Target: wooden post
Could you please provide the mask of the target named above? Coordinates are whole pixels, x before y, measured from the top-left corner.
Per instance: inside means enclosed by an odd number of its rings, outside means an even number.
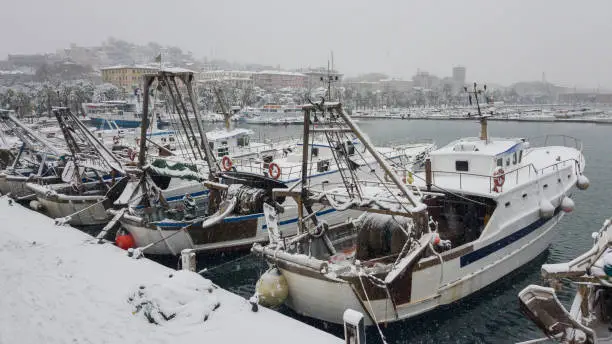
[[[488,139],[487,126],[487,122],[486,118],[482,117],[480,119],[481,128],[480,139],[486,142]]]
[[[154,75],[144,75],[144,87],[143,92],[144,96],[143,103],[143,110],[141,124],[140,143],[139,152],[138,167],[141,168],[146,164],[145,157],[146,159],[146,134],[148,129],[149,123],[148,113],[149,111],[149,90],[152,83],[156,76]]]
[[[185,270],[195,272],[196,270],[196,254],[194,250],[192,249],[185,249],[181,251],[181,258],[182,270]]]
[[[431,191],[432,179],[432,172],[431,167],[432,169],[430,157],[425,160],[425,174],[427,191]]]

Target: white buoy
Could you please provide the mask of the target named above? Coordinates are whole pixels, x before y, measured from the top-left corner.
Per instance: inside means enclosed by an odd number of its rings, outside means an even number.
[[[590,186],[590,182],[588,178],[587,177],[583,175],[579,175],[577,179],[576,185],[578,189],[582,190],[586,190]]]
[[[283,304],[283,303],[288,296],[289,291],[287,281],[277,268],[272,268],[264,273],[257,282],[255,289],[258,296],[258,300],[259,304],[268,307],[277,307]]]
[[[554,213],[555,209],[551,202],[550,201],[546,199],[542,199],[540,202],[540,216],[543,218],[550,218],[554,216]]]
[[[568,213],[573,211],[575,207],[575,205],[574,201],[570,198],[566,196],[562,199],[561,203],[561,207],[564,212]]]
[[[30,208],[36,211],[39,211],[43,209],[43,206],[39,201],[35,200],[31,200],[29,204]]]

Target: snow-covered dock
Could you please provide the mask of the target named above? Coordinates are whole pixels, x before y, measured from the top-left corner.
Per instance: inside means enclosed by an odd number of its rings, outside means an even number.
[[[172,270],[147,259],[134,260],[111,244],[97,245],[92,237],[72,227],[54,225],[53,220],[23,207],[2,196],[0,204],[0,343],[257,343],[341,343],[345,341],[278,313],[261,307],[254,313],[248,301],[223,289],[214,287],[211,282],[192,272]]]

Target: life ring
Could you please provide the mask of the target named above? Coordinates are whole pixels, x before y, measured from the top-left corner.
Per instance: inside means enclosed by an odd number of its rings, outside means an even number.
[[[493,175],[494,183],[494,189],[492,189],[496,192],[500,192],[502,187],[505,182],[505,173],[503,169],[499,167],[499,169],[495,171]]]
[[[279,165],[273,162],[273,163],[270,164],[268,170],[270,177],[276,180],[280,177],[281,173],[281,169]]]
[[[225,171],[229,171],[232,169],[233,165],[233,163],[230,157],[228,156],[224,156],[222,159],[222,166]]]
[[[134,160],[136,156],[136,151],[130,148],[128,150],[128,156],[132,162],[133,160],[134,162]]]

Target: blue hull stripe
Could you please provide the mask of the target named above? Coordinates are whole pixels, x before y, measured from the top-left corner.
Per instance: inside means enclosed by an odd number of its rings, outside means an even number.
[[[189,194],[193,197],[196,197],[208,194],[209,192],[209,190],[205,190],[201,191],[192,193]],[[181,200],[183,199],[185,195],[177,195],[179,196],[175,196],[166,198],[166,201],[172,201]]]
[[[253,214],[241,216],[234,216],[226,218],[222,221],[225,223],[232,223],[244,221],[259,218],[265,215],[262,213]],[[192,223],[193,222],[160,222],[158,223],[153,223],[157,226],[167,228],[181,228]],[[279,222],[279,225],[284,225],[294,223],[296,223],[298,219],[296,217],[291,219]],[[330,213],[335,212],[335,209],[328,209],[321,211],[317,212],[317,215],[320,216]],[[262,227],[262,230],[268,229],[265,223]]]
[[[185,195],[179,195],[175,196],[166,198],[166,201],[174,201],[181,200],[183,199]],[[209,192],[209,190],[198,191],[200,192],[191,193],[191,195],[192,197],[196,197],[208,194]],[[145,207],[141,205],[140,205],[139,205],[134,208],[136,209],[141,209]]]
[[[114,120],[118,127],[125,128],[135,128],[140,126],[141,122],[140,120]],[[91,118],[90,116],[90,119],[93,123],[98,124],[104,124],[107,120],[103,118]]]
[[[540,219],[521,229],[499,240],[460,257],[460,267],[464,267],[490,255],[507,246],[519,240],[533,232],[545,224],[549,219],[540,218]],[[559,207],[555,209],[555,216],[560,212],[561,208]]]

